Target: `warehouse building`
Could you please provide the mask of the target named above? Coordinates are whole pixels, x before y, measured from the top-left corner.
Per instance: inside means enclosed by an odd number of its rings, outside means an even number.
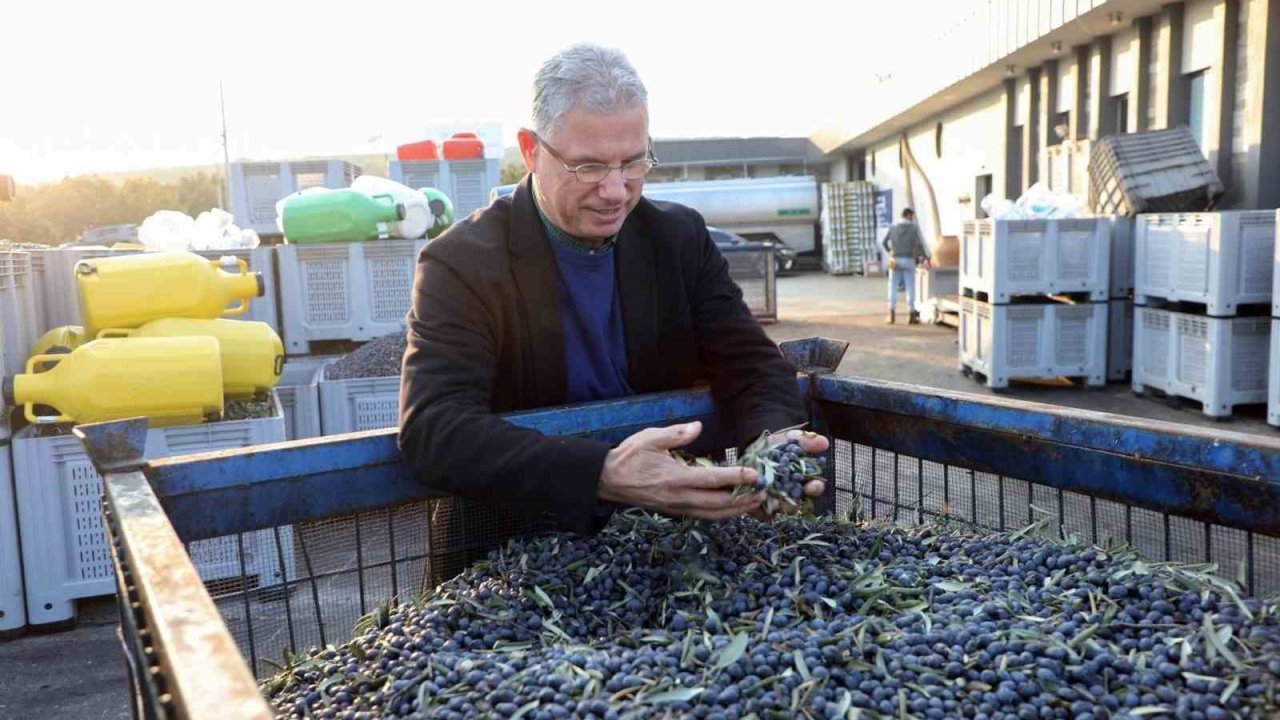
[[[654,153],[661,163],[647,178],[647,182],[678,181],[691,181],[814,175],[825,181],[830,160],[826,158],[811,139],[802,137],[750,137],[737,138],[660,139],[654,141]]]
[[[1091,145],[1107,135],[1188,125],[1227,189],[1223,207],[1275,208],[1280,202],[1280,0],[964,0],[972,5],[971,13],[942,36],[898,56],[924,53],[947,62],[905,61],[880,73],[877,101],[816,131],[811,139],[831,161],[831,180],[868,179],[891,192],[895,209],[912,203],[926,232],[959,236],[963,221],[984,216],[979,201],[989,193],[1014,199],[1036,181],[1087,198],[1087,166]]]

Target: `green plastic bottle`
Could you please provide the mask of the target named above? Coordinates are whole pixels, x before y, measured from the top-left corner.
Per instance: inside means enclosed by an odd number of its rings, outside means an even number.
[[[427,232],[427,238],[434,239],[451,226],[455,219],[453,205],[448,196],[436,188],[427,187],[419,189],[427,198],[433,222]]]
[[[391,195],[383,194],[371,196],[355,190],[339,189],[331,191],[297,195],[286,200],[282,208],[282,228],[287,242],[301,244],[355,242],[389,238],[391,223],[406,219],[405,206],[395,202]]]

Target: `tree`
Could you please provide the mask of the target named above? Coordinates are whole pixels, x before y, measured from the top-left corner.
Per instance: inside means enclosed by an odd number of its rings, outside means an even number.
[[[514,161],[503,161],[500,168],[500,183],[504,185],[517,183],[526,175],[526,168],[520,160]]]

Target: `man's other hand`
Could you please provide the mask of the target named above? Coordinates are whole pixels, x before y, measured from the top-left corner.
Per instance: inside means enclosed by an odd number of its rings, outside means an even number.
[[[700,421],[661,428],[649,428],[630,436],[607,455],[598,490],[599,499],[611,501],[669,514],[716,520],[742,515],[760,506],[762,498],[759,492],[734,498],[731,490],[737,485],[754,485],[758,478],[755,470],[739,467],[709,467],[688,466],[671,455],[669,451],[689,444],[699,436],[702,429]],[[826,438],[819,438],[825,447]]]

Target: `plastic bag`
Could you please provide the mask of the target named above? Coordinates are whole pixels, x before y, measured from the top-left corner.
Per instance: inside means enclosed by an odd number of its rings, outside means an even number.
[[[980,203],[983,210],[989,218],[997,220],[1010,219],[1025,219],[1017,205],[1011,201],[993,194],[988,194]]]
[[[236,227],[231,214],[219,208],[213,208],[194,219],[182,212],[167,210],[158,211],[143,221],[138,231],[138,241],[149,249],[163,251],[195,251],[252,249],[258,247],[260,239],[255,231]]]
[[[1054,219],[1079,217],[1084,204],[1072,194],[1052,191],[1044,183],[1036,183],[1020,196],[1015,203],[990,193],[979,204],[990,218],[999,220],[1006,219]]]
[[[141,224],[138,230],[138,241],[149,249],[160,251],[183,251],[191,249],[190,241],[194,231],[195,221],[189,216],[179,211],[161,210],[146,218]]]

